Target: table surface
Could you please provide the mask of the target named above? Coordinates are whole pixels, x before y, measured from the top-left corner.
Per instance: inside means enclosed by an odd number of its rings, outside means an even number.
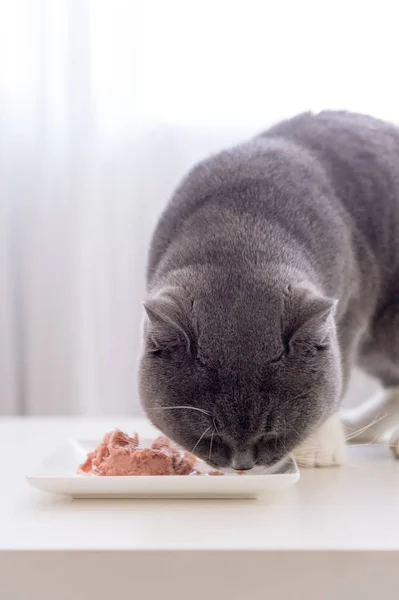
[[[387,447],[377,446],[350,447],[348,465],[343,468],[303,470],[298,484],[282,492],[257,500],[73,500],[67,497],[46,494],[31,488],[24,479],[54,447],[69,437],[99,439],[105,431],[118,427],[129,432],[137,430],[143,435],[153,435],[154,431],[146,421],[136,419],[38,418],[2,418],[0,422],[0,461],[2,476],[0,490],[0,550],[227,550],[399,550],[399,461],[394,461]]]

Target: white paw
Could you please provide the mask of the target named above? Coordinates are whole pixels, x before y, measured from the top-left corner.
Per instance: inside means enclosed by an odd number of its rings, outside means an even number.
[[[395,457],[395,458],[399,459],[399,426],[394,429],[394,430],[391,435],[390,440],[390,447]]]
[[[327,467],[343,465],[346,461],[346,445],[345,438],[339,415],[338,414],[331,417],[293,452],[299,466],[308,468],[317,467]]]

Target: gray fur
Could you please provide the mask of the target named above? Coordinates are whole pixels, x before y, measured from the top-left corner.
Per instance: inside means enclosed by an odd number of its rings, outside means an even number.
[[[253,464],[273,464],[296,446],[338,408],[353,364],[357,362],[387,385],[399,385],[399,129],[367,116],[338,112],[325,112],[315,115],[307,113],[280,124],[247,143],[225,151],[197,165],[183,181],[161,217],[152,240],[148,269],[148,290],[145,346],[140,367],[140,392],[143,404],[153,423],[180,444],[215,465],[249,469]]]

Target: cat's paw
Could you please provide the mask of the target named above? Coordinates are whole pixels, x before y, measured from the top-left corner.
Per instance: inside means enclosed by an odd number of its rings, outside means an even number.
[[[390,447],[392,451],[395,458],[399,459],[399,426],[395,428],[395,429],[392,433],[390,439]]]
[[[346,463],[347,452],[345,438],[340,416],[337,414],[331,417],[294,451],[295,458],[299,466],[308,468],[317,467],[323,467],[340,466]]]

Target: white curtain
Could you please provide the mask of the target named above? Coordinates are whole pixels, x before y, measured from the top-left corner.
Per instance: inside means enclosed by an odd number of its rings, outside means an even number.
[[[0,3],[0,414],[56,414],[83,413],[127,414],[139,411],[136,390],[136,364],[140,346],[141,301],[144,295],[144,270],[149,237],[157,217],[180,177],[198,159],[261,129],[272,122],[302,110],[343,107],[398,120],[397,46],[396,21],[380,3],[298,2],[158,1],[15,0]]]

